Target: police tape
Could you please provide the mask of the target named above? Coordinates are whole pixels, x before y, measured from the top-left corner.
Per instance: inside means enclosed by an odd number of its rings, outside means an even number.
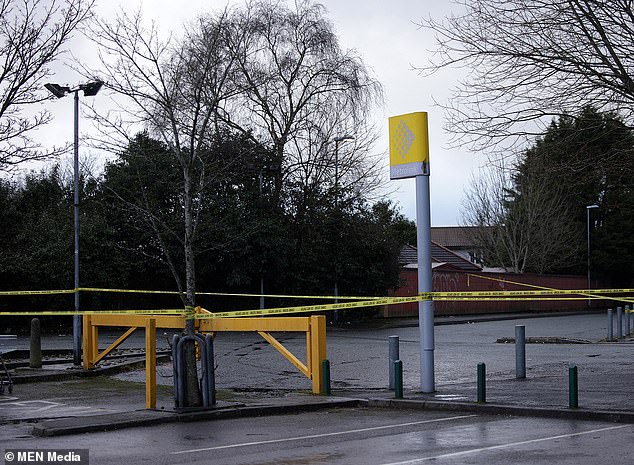
[[[73,294],[76,290],[35,290],[33,291],[0,291],[0,296],[11,296],[16,295],[14,296],[25,295],[44,295],[67,294]]]
[[[467,297],[504,297],[564,295],[576,295],[588,297],[610,298],[599,296],[605,294],[634,294],[634,289],[617,289],[613,288],[607,289],[580,289],[574,290],[546,288],[508,281],[500,280],[507,283],[540,288],[536,290],[510,290],[466,291],[440,291],[428,292],[418,294],[433,300]],[[72,294],[76,292],[115,293],[151,294],[168,295],[182,295],[177,291],[113,289],[105,288],[83,288],[58,290],[13,291],[0,291],[0,296],[21,295],[41,295]],[[375,296],[342,296],[271,294],[203,292],[196,292],[196,296],[221,296],[244,297],[284,298],[307,299],[330,299],[359,301],[374,300],[383,300],[387,297]]]
[[[192,310],[183,309],[135,310],[50,311],[0,312],[0,316],[51,315],[91,315],[96,314],[185,315],[189,318],[198,319],[243,317],[333,311],[372,307],[388,305],[414,303],[425,300],[466,302],[473,301],[484,301],[488,302],[503,301],[584,300],[597,300],[604,299],[617,300],[621,302],[634,302],[633,298],[622,296],[617,298],[604,296],[599,294],[625,293],[634,292],[632,289],[609,289],[589,290],[571,290],[542,289],[534,291],[523,290],[503,291],[438,292],[421,293],[417,296],[399,297],[357,297],[355,301],[330,304],[321,304],[261,309],[198,313],[194,314]],[[21,291],[25,292],[42,293],[48,292],[69,293],[75,291]],[[172,291],[145,291],[145,293],[163,293]],[[123,291],[128,292],[136,292],[123,290],[108,290],[115,292]],[[98,290],[95,288],[81,288],[85,290]],[[574,297],[559,297],[563,295]],[[307,296],[292,296],[296,297],[309,297]]]
[[[0,311],[0,316],[64,316],[68,315],[72,316],[77,315],[104,315],[108,314],[139,315],[183,315],[187,313],[184,309],[165,309],[143,310],[83,310],[79,311],[69,310],[57,310],[42,311],[38,310],[34,311]]]

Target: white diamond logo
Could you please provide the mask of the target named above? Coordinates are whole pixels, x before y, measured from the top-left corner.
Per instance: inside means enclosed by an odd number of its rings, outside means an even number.
[[[411,147],[414,140],[414,135],[410,129],[403,120],[400,120],[398,125],[394,134],[395,139],[396,147],[399,151],[401,155],[401,159],[404,159],[406,155]]]

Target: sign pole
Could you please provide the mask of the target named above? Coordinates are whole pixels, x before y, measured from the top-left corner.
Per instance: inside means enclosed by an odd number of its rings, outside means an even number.
[[[428,174],[415,176],[416,186],[416,216],[417,238],[418,286],[419,293],[432,291],[431,243],[430,194],[430,178]],[[421,391],[425,393],[435,392],[434,353],[435,342],[434,337],[434,316],[433,303],[430,299],[418,302],[419,308],[420,358],[420,381]]]
[[[390,146],[390,179],[416,178],[416,215],[417,237],[418,293],[427,293],[432,291],[431,223],[430,212],[430,172],[429,155],[428,116],[426,112],[417,112],[389,117]],[[434,319],[433,302],[429,300],[419,301],[420,366],[420,384],[422,393],[431,393],[435,391],[434,354]]]

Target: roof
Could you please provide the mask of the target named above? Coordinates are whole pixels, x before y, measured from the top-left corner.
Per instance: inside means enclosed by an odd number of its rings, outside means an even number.
[[[450,227],[431,227],[431,240],[436,243],[448,248],[469,248],[474,247],[473,232],[478,226],[452,226]]]
[[[463,271],[480,271],[481,267],[469,261],[445,247],[441,246],[432,240],[431,254],[432,252],[432,261],[440,264],[444,264]],[[399,264],[404,267],[413,268],[413,265],[418,264],[417,253],[417,248],[410,245],[406,245],[401,250],[399,257]]]

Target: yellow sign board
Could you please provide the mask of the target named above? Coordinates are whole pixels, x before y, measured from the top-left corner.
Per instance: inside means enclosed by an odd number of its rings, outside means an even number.
[[[429,152],[428,119],[427,112],[416,112],[395,116],[389,118],[390,158],[390,179],[400,179],[429,174]]]

